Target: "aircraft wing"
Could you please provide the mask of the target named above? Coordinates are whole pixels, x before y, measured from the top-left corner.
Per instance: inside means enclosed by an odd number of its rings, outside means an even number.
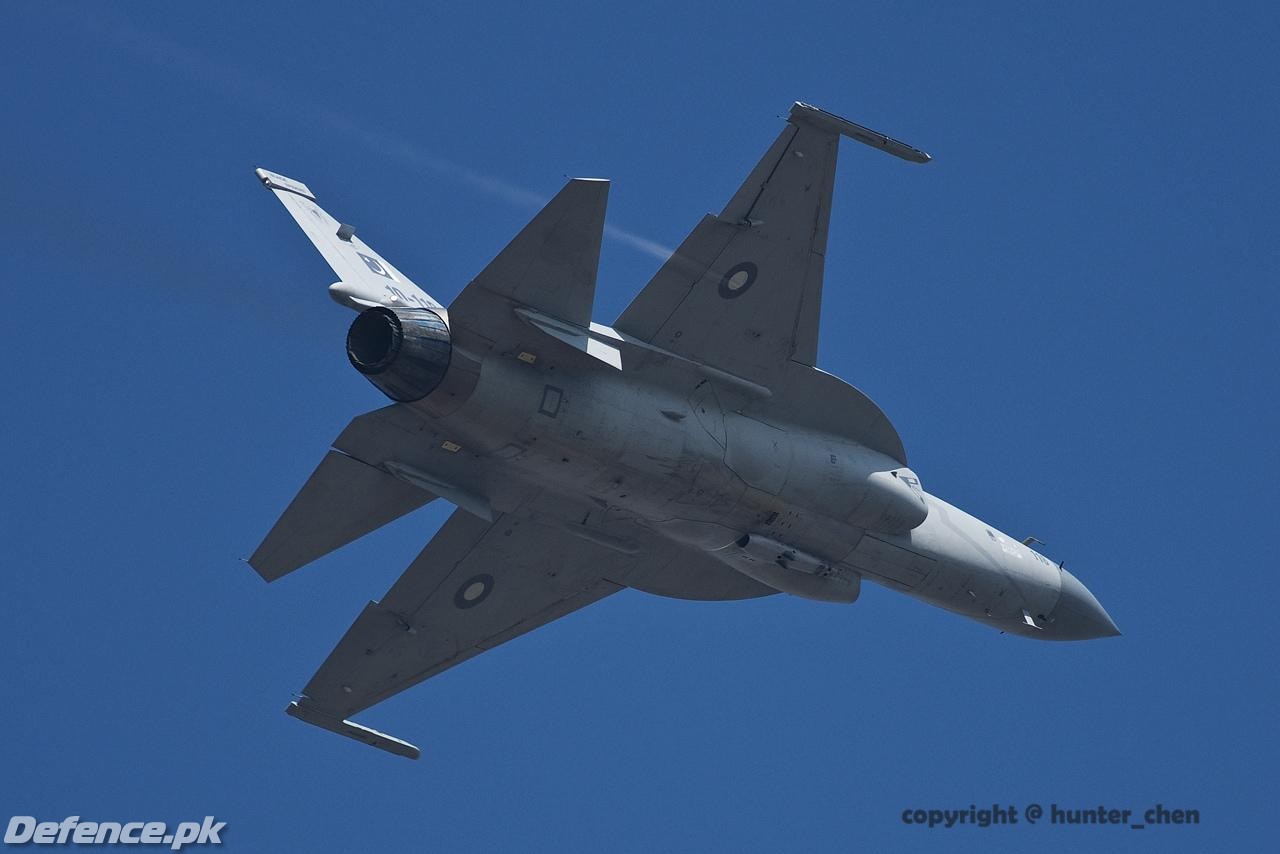
[[[302,697],[286,709],[294,717],[394,753],[417,759],[417,747],[347,720],[352,715],[468,659],[630,586],[684,598],[741,599],[777,593],[703,555],[681,550],[626,521],[615,525],[555,521],[561,509],[547,505],[552,514],[529,518],[504,515],[491,522],[457,509],[380,601],[368,604],[304,689]]]
[[[808,105],[797,103],[792,108],[786,127],[718,216],[706,216],[616,321],[614,329],[662,349],[768,387],[780,382],[788,360],[814,367],[816,361],[825,254],[839,138],[844,135],[913,162],[928,162],[928,155],[905,144]]]
[[[351,715],[478,654],[624,588],[602,577],[605,569],[628,556],[539,524],[505,515],[490,523],[459,509],[450,518],[379,603],[369,603],[305,688],[303,698],[288,710],[294,716],[403,755],[417,755],[395,747],[403,742],[383,743],[366,735],[372,732],[344,720]]]

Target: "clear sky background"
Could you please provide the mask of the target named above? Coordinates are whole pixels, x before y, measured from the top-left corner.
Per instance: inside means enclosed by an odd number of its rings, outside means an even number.
[[[1225,850],[1275,839],[1276,720],[1277,233],[1280,15],[1273,4],[439,4],[425,12],[390,3],[5,3],[0,34],[0,258],[4,461],[0,481],[3,670],[0,817],[227,821],[226,850],[593,851]],[[269,587],[242,563],[350,418],[385,402],[346,362],[341,344],[351,317],[325,294],[333,275],[251,170],[258,165],[307,181],[327,208],[446,304],[570,175],[614,179],[595,317],[609,323],[704,212],[720,210],[800,98],[931,151],[923,168],[844,142],[830,240],[819,365],[865,389],[895,421],[926,488],[1015,536],[1034,534],[1098,595],[1125,634],[1112,640],[1054,646],[1010,637],[872,585],[852,607],[775,597],[742,603],[693,604],[625,592],[468,663],[359,716],[424,748],[415,764],[301,724],[282,713],[367,600],[380,597],[449,511],[432,506]],[[903,809],[1032,804],[1197,807],[1200,828],[904,827]]]

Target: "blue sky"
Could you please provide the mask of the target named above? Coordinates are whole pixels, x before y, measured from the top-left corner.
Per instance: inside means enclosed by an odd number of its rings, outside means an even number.
[[[1277,163],[1280,15],[1272,5],[1030,4],[451,4],[409,13],[399,4],[13,4],[0,37],[0,205],[5,439],[0,494],[5,678],[0,813],[110,820],[226,819],[227,850],[617,851],[1223,850],[1273,837],[1277,686],[1271,576],[1276,518]],[[306,180],[326,207],[446,303],[571,175],[614,179],[596,317],[610,322],[704,212],[721,208],[799,98],[922,146],[936,161],[921,168],[845,143],[829,244],[820,365],[867,390],[896,422],[926,488],[1014,535],[1034,534],[1099,596],[1125,634],[1116,640],[1050,646],[1010,637],[875,587],[850,607],[782,598],[701,605],[624,593],[474,660],[365,713],[362,721],[421,744],[424,760],[410,763],[307,727],[281,713],[368,599],[379,598],[448,512],[432,506],[270,587],[242,563],[350,417],[384,402],[346,363],[341,344],[350,316],[324,293],[333,276],[251,172],[258,165]],[[1143,809],[1158,803],[1202,810],[1199,828],[911,828],[900,822],[903,809],[1034,803]]]

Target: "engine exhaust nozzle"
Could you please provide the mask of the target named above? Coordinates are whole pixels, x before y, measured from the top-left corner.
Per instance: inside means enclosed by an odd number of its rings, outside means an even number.
[[[347,334],[346,349],[351,365],[390,398],[399,402],[412,402],[424,398],[439,386],[449,368],[452,350],[448,325],[440,315],[429,309],[410,309],[379,306],[364,310],[352,323]]]

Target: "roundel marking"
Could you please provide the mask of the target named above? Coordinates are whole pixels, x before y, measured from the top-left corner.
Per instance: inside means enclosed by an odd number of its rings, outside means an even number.
[[[467,609],[475,606],[484,601],[492,591],[494,586],[494,580],[492,576],[487,574],[479,574],[463,582],[456,592],[454,598],[455,605],[460,609]]]
[[[742,262],[729,269],[722,278],[719,285],[719,294],[722,298],[729,299],[737,298],[747,291],[753,284],[757,277],[758,269],[754,263],[748,262]]]

